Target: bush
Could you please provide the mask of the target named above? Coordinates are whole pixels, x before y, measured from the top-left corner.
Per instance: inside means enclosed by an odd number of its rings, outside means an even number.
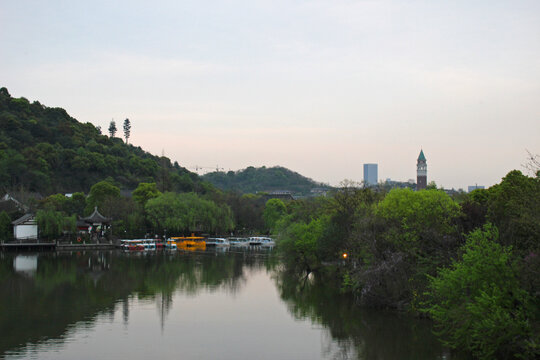
[[[497,243],[498,229],[490,224],[469,234],[460,261],[455,261],[450,267],[439,270],[438,275],[431,278],[427,294],[428,301],[423,309],[436,321],[437,334],[442,337],[443,342],[452,348],[469,351],[479,358],[509,358],[513,357],[534,358],[535,348],[531,324],[535,319],[530,318],[534,314],[532,302],[528,293],[521,288],[516,264],[512,260],[512,250]]]

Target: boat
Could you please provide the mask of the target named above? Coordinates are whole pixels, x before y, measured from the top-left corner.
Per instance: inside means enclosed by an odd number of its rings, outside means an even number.
[[[228,240],[231,247],[245,247],[249,246],[249,241],[247,238],[231,237]]]
[[[275,242],[272,238],[259,236],[252,236],[254,237],[249,237],[248,241],[250,246],[256,246],[271,247],[275,246]]]
[[[177,250],[177,245],[175,241],[170,239],[167,239],[165,246],[166,249]]]
[[[187,250],[202,250],[206,249],[206,243],[204,237],[196,236],[193,233],[191,236],[185,237],[171,237],[170,240],[173,240],[176,244],[178,249]]]
[[[261,246],[271,248],[275,246],[275,242],[272,238],[268,237],[263,237],[261,242]]]
[[[223,238],[208,238],[205,240],[207,248],[208,247],[210,246],[219,247],[226,247],[230,246],[229,242],[227,239]]]
[[[142,241],[144,248],[144,250],[149,251],[156,250],[156,240],[154,239],[143,239]]]
[[[124,239],[122,240],[121,241],[121,249],[128,251],[143,251],[145,250],[144,239]]]

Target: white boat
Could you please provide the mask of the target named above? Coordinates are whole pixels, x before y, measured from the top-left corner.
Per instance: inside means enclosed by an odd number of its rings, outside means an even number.
[[[271,238],[267,237],[255,236],[250,238],[248,239],[250,247],[251,246],[256,246],[271,247],[275,246],[275,241]]]
[[[144,239],[143,242],[144,249],[147,251],[152,250],[156,250],[156,240],[154,239]]]
[[[275,241],[271,238],[267,237],[263,237],[262,241],[261,242],[261,246],[264,247],[270,247],[270,248],[275,246]]]
[[[231,247],[245,247],[249,246],[249,239],[245,238],[234,237],[230,237],[228,240]]]
[[[227,239],[223,238],[208,238],[205,240],[207,248],[208,247],[214,246],[217,247],[226,247],[230,246],[230,245]]]
[[[156,250],[156,240],[154,239],[124,239],[122,240],[121,241],[121,247],[123,250],[127,250],[134,251],[132,250],[140,251],[145,250],[143,251]]]

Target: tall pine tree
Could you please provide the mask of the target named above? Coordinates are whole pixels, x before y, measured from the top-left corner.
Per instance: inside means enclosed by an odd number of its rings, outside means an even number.
[[[125,140],[126,144],[128,143],[128,140],[130,136],[130,132],[131,126],[130,121],[127,117],[124,121],[123,127]]]
[[[117,129],[116,124],[114,120],[111,120],[109,127],[109,133],[111,138],[115,137],[115,136]]]

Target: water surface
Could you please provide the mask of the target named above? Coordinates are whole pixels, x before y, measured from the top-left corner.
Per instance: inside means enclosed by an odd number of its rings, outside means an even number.
[[[450,358],[448,352],[441,348],[431,333],[430,323],[394,313],[359,309],[331,283],[316,277],[298,277],[285,272],[276,260],[266,252],[214,252],[188,253],[184,252],[124,253],[119,251],[78,253],[0,254],[0,358],[11,359],[183,359],[433,359]]]

